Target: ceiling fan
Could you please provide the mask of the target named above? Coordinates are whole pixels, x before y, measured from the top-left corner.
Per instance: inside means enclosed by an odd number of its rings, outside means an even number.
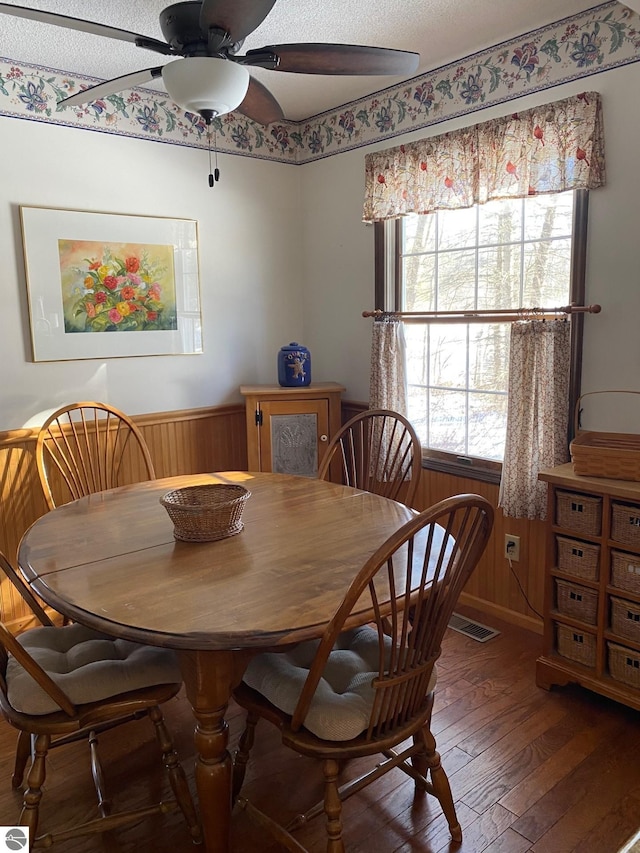
[[[181,57],[165,64],[133,72],[87,88],[60,101],[59,105],[68,106],[89,103],[127,89],[143,85],[157,78],[162,78],[170,98],[179,106],[202,116],[208,125],[215,117],[235,110],[262,125],[284,119],[283,110],[271,92],[248,72],[250,67],[306,74],[337,75],[410,75],[417,70],[419,55],[414,52],[358,45],[315,43],[299,43],[270,45],[238,55],[244,41],[268,16],[277,0],[187,0],[170,5],[160,13],[160,26],[166,42],[115,27],[46,11],[0,3],[0,13],[6,14],[133,43],[137,46],[170,57]]]

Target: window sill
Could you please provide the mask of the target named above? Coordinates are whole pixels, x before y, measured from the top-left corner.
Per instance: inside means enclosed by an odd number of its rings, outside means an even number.
[[[422,468],[461,477],[495,484],[500,484],[502,467],[501,463],[493,462],[467,457],[457,457],[449,454],[435,455],[430,452],[423,454],[422,463]]]

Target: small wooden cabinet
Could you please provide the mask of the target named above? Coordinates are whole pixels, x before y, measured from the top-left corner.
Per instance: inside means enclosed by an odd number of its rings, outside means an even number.
[[[640,710],[640,483],[574,475],[572,463],[541,471],[539,478],[548,483],[548,506],[543,653],[536,663],[536,683],[545,689],[572,682]]]
[[[241,386],[240,390],[246,399],[248,467],[250,471],[285,473],[313,477],[317,476],[318,468],[330,439],[341,425],[341,393],[346,389],[336,382],[318,382],[304,387],[282,387],[278,385]]]

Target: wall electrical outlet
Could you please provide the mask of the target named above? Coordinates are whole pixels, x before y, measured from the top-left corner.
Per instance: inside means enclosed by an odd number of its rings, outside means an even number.
[[[513,561],[520,561],[520,537],[515,535],[505,534],[504,553],[505,558],[507,558]]]

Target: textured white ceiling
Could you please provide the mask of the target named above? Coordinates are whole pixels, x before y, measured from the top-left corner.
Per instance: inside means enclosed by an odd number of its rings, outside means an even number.
[[[279,0],[265,21],[246,40],[240,52],[270,44],[288,42],[330,42],[364,44],[420,52],[419,74],[597,5],[591,0],[345,0]],[[165,63],[164,57],[131,44],[0,14],[0,57],[68,72],[86,75],[103,80]],[[266,85],[280,102],[288,119],[301,120],[400,82],[398,77],[338,77],[282,73],[253,68],[250,72]],[[158,17],[167,0],[108,0],[23,0],[22,5],[98,22],[161,39]],[[163,88],[155,83],[150,88]]]

